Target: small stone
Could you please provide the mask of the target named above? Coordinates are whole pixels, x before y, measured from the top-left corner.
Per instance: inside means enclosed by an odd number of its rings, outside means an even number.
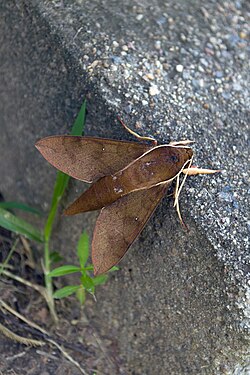
[[[183,71],[182,77],[184,78],[182,79],[188,80],[190,77],[190,72],[186,71]]]
[[[185,35],[186,34],[181,34],[180,37],[181,41],[185,42],[187,39]]]
[[[130,104],[128,104],[124,109],[127,114],[131,113],[132,109],[132,105]]]
[[[145,81],[152,80],[150,81],[154,80],[154,75],[151,73],[147,73],[149,74],[145,74],[143,77],[143,79],[147,80]]]
[[[208,63],[206,59],[205,58],[201,58],[200,61],[201,64],[206,67],[208,66]]]
[[[247,38],[247,34],[243,31],[242,30],[239,34],[240,38],[242,39],[246,39]]]
[[[209,104],[208,103],[204,103],[203,106],[204,109],[209,109]]]
[[[128,70],[124,70],[123,75],[125,79],[128,79],[130,76],[130,74]]]
[[[242,86],[238,83],[237,82],[233,83],[233,90],[237,91],[241,91],[242,90]]]
[[[107,61],[104,61],[103,64],[104,69],[105,68],[109,68],[109,65]]]
[[[170,66],[171,65],[165,62],[162,64],[164,70],[169,70]]]
[[[162,16],[157,19],[156,20],[157,24],[161,26],[162,25],[166,23],[166,17]]]
[[[182,73],[184,68],[183,65],[179,64],[176,66],[176,71],[180,73]]]
[[[204,81],[205,80],[201,79],[196,80],[198,79],[193,79],[192,81],[192,85],[197,89],[204,87]]]
[[[218,118],[214,120],[214,126],[219,129],[223,129],[224,128],[224,124],[222,120]]]
[[[122,48],[122,50],[127,52],[129,48],[128,47],[127,45],[123,45]]]
[[[217,41],[218,42],[216,38],[212,36],[211,38],[210,36],[210,41],[212,45],[217,45]]]
[[[230,218],[228,217],[223,217],[221,220],[224,225],[230,225]]]
[[[148,101],[145,100],[141,100],[143,101],[141,102],[143,106],[148,106]]]
[[[223,76],[223,72],[221,71],[216,71],[215,73],[215,77],[218,78],[222,78]]]
[[[152,96],[158,95],[160,92],[157,86],[153,85],[151,86],[150,86],[149,90],[149,94]]]
[[[238,56],[241,60],[245,60],[246,58],[246,54],[243,52],[238,55]]]
[[[120,64],[122,61],[122,60],[119,56],[111,55],[110,58],[112,62],[116,64]]]
[[[110,67],[111,70],[113,71],[117,71],[118,69],[119,68],[115,65],[113,63]]]
[[[161,42],[162,41],[159,40],[155,41],[155,45],[154,43],[155,49],[160,50],[161,48]]]
[[[144,15],[143,14],[139,14],[136,16],[136,20],[141,21],[143,19]]]
[[[225,92],[225,90],[222,94],[222,96],[225,100],[229,100],[231,97],[231,93],[229,92]]]
[[[117,41],[113,41],[113,43],[112,43],[115,48],[119,47],[119,43]]]
[[[100,61],[98,60],[94,60],[88,67],[88,69],[93,69],[98,65]]]

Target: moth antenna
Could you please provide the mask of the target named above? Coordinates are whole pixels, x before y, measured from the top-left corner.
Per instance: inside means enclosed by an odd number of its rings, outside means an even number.
[[[132,130],[122,121],[120,117],[117,117],[119,121],[122,125],[128,132],[134,136],[139,140],[151,141],[156,147],[157,143],[157,140],[152,137],[141,136],[137,133]]]

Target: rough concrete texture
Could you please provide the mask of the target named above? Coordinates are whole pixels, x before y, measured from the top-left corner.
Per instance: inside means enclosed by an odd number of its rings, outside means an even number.
[[[118,113],[130,127],[145,135],[151,134],[163,142],[188,138],[195,140],[196,164],[205,167],[224,169],[220,175],[189,178],[181,197],[182,213],[191,231],[183,232],[169,198],[165,199],[128,255],[121,263],[121,270],[103,287],[97,293],[97,303],[88,302],[88,315],[98,324],[105,337],[115,337],[123,364],[116,373],[141,374],[250,374],[249,345],[250,314],[249,295],[249,257],[247,223],[247,175],[248,159],[247,130],[249,99],[247,87],[248,79],[247,19],[249,12],[247,1],[165,1],[155,0],[129,1],[48,1],[2,1],[0,26],[1,72],[1,138],[0,189],[6,200],[20,200],[46,208],[50,201],[54,172],[34,149],[34,141],[42,136],[68,132],[84,96],[88,98],[87,134],[123,139],[133,139],[117,124],[116,117]],[[58,225],[56,245],[69,259],[82,227],[93,228],[94,218],[92,214],[69,219],[63,218]],[[75,197],[83,185],[73,183],[68,202]]]

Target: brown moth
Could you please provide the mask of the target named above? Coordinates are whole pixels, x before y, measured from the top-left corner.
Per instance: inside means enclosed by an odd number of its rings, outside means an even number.
[[[96,222],[92,243],[92,258],[95,276],[106,272],[120,261],[130,246],[140,233],[166,192],[172,181],[176,179],[176,187],[174,195],[176,208],[181,221],[178,200],[180,191],[188,174],[213,173],[217,171],[191,167],[193,152],[191,148],[187,146],[191,141],[183,141],[157,146],[157,142],[152,138],[140,136],[129,129],[122,123],[127,130],[141,140],[151,140],[153,144],[149,145],[133,142],[120,141],[100,138],[64,135],[47,137],[40,140],[35,144],[37,148],[48,162],[61,171],[75,178],[93,184],[63,212],[67,215],[71,215],[94,210],[102,210]],[[180,186],[180,175],[183,171],[185,176]]]

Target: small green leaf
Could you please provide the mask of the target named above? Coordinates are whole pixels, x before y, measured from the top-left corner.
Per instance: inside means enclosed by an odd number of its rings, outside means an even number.
[[[70,285],[72,286],[67,286],[60,289],[56,291],[53,295],[54,298],[56,299],[60,299],[68,296],[76,292],[81,286],[79,285]]]
[[[85,290],[82,285],[81,285],[77,291],[76,292],[76,296],[81,305],[83,305],[85,302],[86,298],[86,294]]]
[[[50,263],[53,264],[58,262],[62,260],[63,260],[63,258],[58,252],[54,251],[55,252],[51,252],[50,255]]]
[[[53,269],[48,275],[48,276],[53,277],[63,276],[69,274],[75,273],[77,272],[81,272],[81,268],[73,265],[66,265]]]
[[[83,274],[81,277],[81,282],[83,286],[86,290],[87,291],[92,294],[94,294],[95,288],[94,283],[91,277],[86,274]]]
[[[103,284],[107,281],[108,277],[108,275],[104,274],[103,275],[99,275],[95,277],[92,279],[95,286]]]
[[[118,271],[120,268],[116,266],[114,266],[107,272],[111,272]]]
[[[37,209],[25,204],[18,202],[12,201],[8,201],[10,202],[0,202],[0,208],[3,208],[7,210],[15,209],[19,209],[25,211],[41,216],[42,216],[42,213]]]
[[[94,271],[94,266],[92,265],[90,265],[83,268],[85,269],[83,270],[88,271]]]
[[[4,228],[16,233],[23,235],[28,238],[32,240],[34,240],[38,242],[42,242],[44,241],[43,237],[39,231],[30,224],[23,219],[17,217],[8,211],[2,208],[0,208],[0,226],[4,227]]]
[[[85,268],[84,267],[88,259],[89,253],[89,237],[86,232],[85,230],[80,237],[77,247],[77,252],[81,268]]]

